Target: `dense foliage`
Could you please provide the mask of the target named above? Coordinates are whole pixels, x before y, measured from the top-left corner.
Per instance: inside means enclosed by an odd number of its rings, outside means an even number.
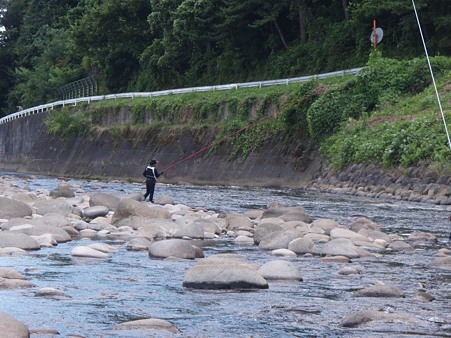
[[[413,95],[421,92],[431,84],[432,80],[427,62],[423,58],[401,61],[379,57],[379,53],[373,53],[367,66],[350,81],[328,91],[314,102],[308,113],[309,130],[312,136],[319,138],[333,134],[339,130],[348,119],[359,119],[362,115],[371,113],[382,104],[388,104],[407,94]],[[432,58],[431,66],[437,76],[451,68],[450,60],[442,57]]]
[[[372,163],[388,166],[410,166],[422,161],[448,164],[451,158],[442,123],[437,113],[435,96],[432,92],[431,79],[411,1],[401,0],[283,0],[277,1],[249,0],[0,0],[0,69],[0,116],[13,112],[18,104],[27,107],[59,99],[59,89],[86,76],[94,79],[101,93],[154,90],[291,77],[366,66],[357,76],[326,83],[317,81],[266,90],[194,94],[115,103],[99,103],[74,111],[66,109],[49,116],[46,122],[50,133],[64,137],[87,134],[104,116],[125,104],[129,106],[132,117],[131,124],[110,129],[119,137],[131,128],[166,133],[168,128],[217,128],[217,140],[273,111],[273,117],[236,136],[231,143],[232,153],[246,156],[272,138],[284,138],[288,142],[305,145],[306,139],[314,139],[335,168],[343,168],[353,163]],[[446,102],[451,102],[450,91],[451,57],[451,2],[447,0],[415,0],[433,68]],[[369,39],[374,19],[384,31],[384,37],[375,50]],[[144,123],[149,111],[156,120],[150,125]],[[451,118],[448,105],[445,112],[447,119]]]
[[[0,0],[0,25],[6,29],[0,31],[0,116],[13,112],[18,104],[27,107],[58,99],[58,90],[69,83],[88,76],[96,78],[101,93],[132,91],[148,91],[178,87],[273,79],[345,69],[364,65],[372,48],[369,37],[374,19],[384,31],[384,37],[378,48],[384,56],[396,59],[409,59],[423,55],[423,50],[411,1],[400,0],[322,0],[283,0],[270,2],[262,0]],[[451,40],[448,36],[451,26],[451,2],[447,0],[416,0],[430,55],[451,55]],[[365,107],[372,102],[359,102]]]
[[[438,93],[432,84],[426,60],[416,59],[405,61],[388,60],[376,57],[362,73],[352,82],[357,84],[351,92],[345,84],[330,92],[337,92],[339,97],[351,97],[344,102],[358,102],[360,97],[358,89],[359,85],[366,88],[366,95],[371,95],[372,100],[362,99],[363,104],[372,101],[374,105],[364,107],[364,109],[354,110],[354,116],[346,115],[347,108],[341,102],[336,100],[324,107],[331,108],[318,111],[314,104],[308,114],[310,131],[318,137],[322,137],[322,151],[336,169],[342,169],[354,163],[377,164],[387,167],[408,167],[422,163],[437,163],[440,167],[450,169],[451,148],[443,122],[447,122],[447,129],[451,129],[451,112],[450,108],[451,96],[451,58],[437,57],[431,59],[431,65],[435,75],[438,79]],[[437,99],[437,94],[440,99],[443,115],[441,115]],[[332,118],[336,125],[328,123]],[[315,104],[327,96],[323,95]],[[315,119],[310,118],[314,113]]]
[[[365,69],[353,76],[279,86],[225,91],[217,91],[134,99],[96,102],[84,107],[75,107],[71,113],[67,110],[50,115],[46,121],[51,133],[64,137],[72,135],[87,135],[98,126],[103,130],[104,120],[109,121],[126,109],[131,113],[130,121],[125,124],[118,124],[110,131],[116,140],[135,138],[139,135],[154,135],[163,143],[166,137],[182,130],[198,133],[203,130],[214,130],[217,142],[228,139],[232,157],[238,155],[246,157],[269,142],[277,140],[290,144],[307,154],[311,146],[320,145],[322,154],[329,159],[334,168],[342,169],[354,163],[376,164],[388,167],[413,166],[421,162],[437,164],[436,169],[449,167],[451,155],[428,68],[428,64],[424,58],[401,61],[393,59],[382,58],[379,53],[373,53]],[[446,121],[451,120],[451,58],[435,57],[430,61],[437,80]],[[129,136],[129,131],[142,131]]]

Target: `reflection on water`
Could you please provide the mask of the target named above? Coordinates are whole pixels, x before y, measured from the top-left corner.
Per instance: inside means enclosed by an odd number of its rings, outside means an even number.
[[[156,193],[171,195],[176,202],[217,211],[244,211],[248,209],[261,208],[274,200],[288,206],[300,205],[304,207],[313,218],[332,218],[345,226],[363,214],[378,223],[385,232],[408,234],[414,231],[433,232],[439,239],[438,243],[418,246],[418,250],[407,252],[389,252],[382,257],[357,258],[351,265],[361,265],[364,270],[361,275],[343,276],[337,272],[347,264],[326,264],[318,257],[295,257],[289,259],[300,268],[303,282],[269,282],[269,289],[249,292],[190,290],[182,288],[184,273],[195,262],[150,259],[147,252],[126,252],[123,241],[104,241],[118,248],[109,260],[74,259],[70,254],[72,248],[83,243],[74,241],[35,252],[26,257],[0,257],[0,266],[13,268],[25,274],[35,287],[31,289],[0,291],[0,311],[7,312],[23,322],[30,328],[56,328],[62,337],[75,334],[91,337],[142,337],[144,333],[115,331],[114,325],[123,321],[154,317],[170,320],[183,332],[182,337],[404,337],[451,335],[451,316],[450,273],[428,267],[440,247],[447,247],[450,223],[447,219],[449,212],[446,208],[433,205],[323,194],[315,192],[231,187],[213,187],[158,185]],[[343,319],[353,312],[366,309],[383,310],[410,314],[419,320],[415,323],[372,324],[367,329],[351,329],[340,326]],[[197,242],[207,256],[220,253],[244,254],[249,261],[261,264],[277,258],[253,246],[236,246],[229,238]],[[131,183],[87,181],[67,179],[68,183],[86,192],[101,191],[125,194],[143,192],[143,185]],[[405,291],[407,297],[399,299],[353,297],[353,292],[372,284],[375,280],[397,285]],[[61,181],[50,177],[29,178],[25,174],[14,181],[20,187],[28,186],[31,190],[52,189]],[[34,297],[35,291],[43,287],[51,287],[64,291],[66,297],[52,298]],[[426,302],[416,297],[420,280],[437,300]]]

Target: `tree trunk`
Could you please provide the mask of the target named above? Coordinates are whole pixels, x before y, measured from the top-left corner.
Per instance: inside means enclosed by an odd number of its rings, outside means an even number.
[[[345,20],[348,20],[349,18],[348,4],[348,0],[342,0],[342,4],[344,12]]]
[[[305,0],[299,0],[298,3],[299,27],[300,25],[300,39],[301,43],[305,43],[307,40],[306,25],[305,8],[306,10]]]
[[[273,20],[275,26],[278,33],[283,44],[285,48],[285,49],[289,49],[288,44],[287,44],[283,34],[277,21],[278,20]]]

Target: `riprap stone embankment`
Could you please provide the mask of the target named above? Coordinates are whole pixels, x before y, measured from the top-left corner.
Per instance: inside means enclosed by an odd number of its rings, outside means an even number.
[[[334,193],[378,198],[383,199],[393,199],[435,204],[444,205],[451,205],[451,176],[445,176],[435,173],[429,169],[427,165],[405,169],[395,169],[389,170],[373,165],[366,166],[359,164],[354,164],[345,170],[338,172],[331,171],[323,168],[318,176],[308,184],[308,188]]]

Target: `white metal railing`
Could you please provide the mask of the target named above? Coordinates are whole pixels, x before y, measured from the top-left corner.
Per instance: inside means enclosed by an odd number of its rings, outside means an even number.
[[[349,75],[354,75],[364,68],[353,68],[355,69],[344,70],[308,76],[275,80],[230,84],[211,86],[184,88],[150,92],[139,92],[123,93],[85,97],[63,100],[62,100],[29,108],[8,115],[0,119],[0,124],[6,123],[15,119],[43,112],[68,105],[75,105],[85,102],[89,104],[93,101],[97,101],[122,98],[139,98],[146,97],[148,98],[167,95],[220,90],[227,90],[245,88],[251,88],[278,85],[287,85],[291,83],[305,82],[314,79],[323,79],[333,77]]]

